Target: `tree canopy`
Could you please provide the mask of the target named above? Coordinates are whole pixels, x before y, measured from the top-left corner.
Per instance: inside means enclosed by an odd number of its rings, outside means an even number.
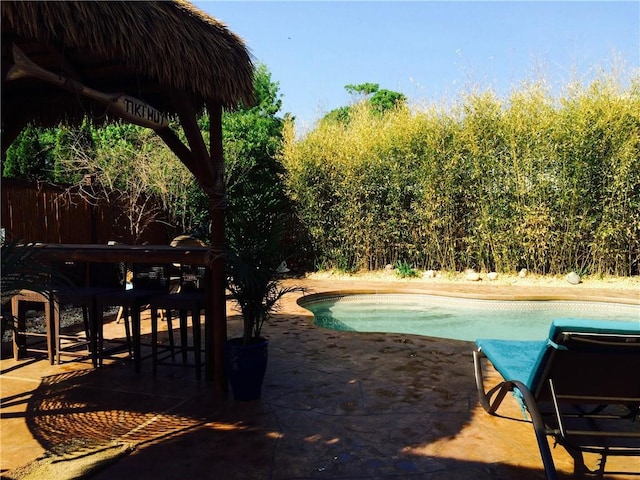
[[[204,230],[208,228],[208,206],[206,196],[188,170],[151,130],[126,123],[116,123],[97,128],[87,121],[80,127],[61,126],[51,129],[26,128],[7,151],[6,160],[3,164],[3,176],[34,179],[75,184],[83,181],[85,175],[90,175],[107,190],[130,196],[133,201],[141,195],[152,195],[159,199],[177,233],[200,231],[205,238]],[[276,158],[282,144],[283,119],[278,116],[282,103],[278,83],[272,81],[270,73],[265,65],[257,65],[254,76],[255,105],[223,114],[223,139],[228,202],[228,225],[261,212],[260,208],[284,201],[285,197],[281,183],[282,168]],[[206,111],[198,120],[206,141],[209,129],[209,117]],[[171,125],[180,134],[177,122]]]
[[[404,94],[386,89],[380,89],[379,84],[375,83],[365,83],[361,84],[349,84],[344,86],[345,90],[353,96],[362,96],[353,104],[366,103],[370,104],[375,112],[381,115],[394,109],[404,107],[407,99]],[[336,108],[325,115],[322,120],[325,121],[333,121],[345,124],[349,122],[352,109],[352,105],[349,105]]]

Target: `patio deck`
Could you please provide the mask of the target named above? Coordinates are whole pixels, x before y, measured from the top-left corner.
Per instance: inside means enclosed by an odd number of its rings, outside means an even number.
[[[517,404],[509,398],[508,419],[487,415],[478,404],[473,375],[472,343],[396,334],[337,332],[314,327],[310,313],[295,304],[298,294],[290,294],[264,333],[270,338],[269,364],[261,401],[241,402],[215,397],[212,383],[197,383],[192,369],[162,366],[154,380],[149,360],[143,361],[141,374],[136,375],[128,361],[115,361],[97,371],[88,362],[72,361],[51,367],[46,359],[2,360],[0,383],[2,401],[0,466],[4,478],[64,479],[92,471],[91,479],[337,479],[541,479],[545,477],[531,425],[523,420]],[[357,281],[329,279],[296,281],[312,293],[341,290],[395,291],[528,298],[606,299],[640,303],[639,290],[586,289],[581,286],[557,288],[461,283]],[[571,478],[572,462],[562,449],[552,450],[557,467],[562,477]],[[639,458],[621,458],[608,461],[609,468],[640,471]],[[229,306],[229,337],[238,333],[241,327],[239,318]],[[105,336],[123,334],[123,325],[107,323]],[[149,324],[147,315],[143,317],[143,330]]]

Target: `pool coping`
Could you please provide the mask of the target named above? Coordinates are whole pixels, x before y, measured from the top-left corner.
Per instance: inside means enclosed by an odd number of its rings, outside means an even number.
[[[304,303],[334,296],[383,294],[401,294],[428,295],[466,299],[508,301],[572,301],[590,303],[609,303],[640,306],[640,292],[637,299],[623,295],[612,295],[609,291],[605,294],[582,291],[574,293],[558,292],[533,292],[503,293],[483,291],[455,291],[436,288],[408,288],[404,286],[399,287],[348,288],[336,290],[324,290],[320,292],[305,294],[297,299],[297,304],[302,308]]]

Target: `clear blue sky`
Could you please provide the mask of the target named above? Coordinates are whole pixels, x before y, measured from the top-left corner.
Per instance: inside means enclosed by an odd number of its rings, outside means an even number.
[[[194,5],[224,23],[247,43],[256,63],[264,63],[279,84],[283,102],[282,113],[289,112],[295,116],[300,129],[306,130],[325,113],[335,108],[349,104],[352,98],[344,89],[346,84],[379,83],[380,87],[404,93],[412,103],[453,102],[461,91],[473,86],[491,88],[503,97],[523,81],[544,77],[550,84],[556,96],[570,80],[588,81],[599,68],[610,71],[614,55],[623,60],[627,72],[640,68],[640,0],[622,2],[608,1],[464,2],[454,1],[422,2],[376,1],[372,2],[294,1],[283,2],[265,1],[197,1]]]

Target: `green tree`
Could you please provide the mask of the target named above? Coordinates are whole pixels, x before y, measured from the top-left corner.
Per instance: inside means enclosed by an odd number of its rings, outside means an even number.
[[[362,84],[349,84],[344,87],[347,92],[353,95],[357,94],[368,95],[375,93],[379,90],[379,84],[369,83],[364,83]]]
[[[406,103],[406,96],[401,93],[384,89],[375,92],[370,100],[373,110],[381,114],[392,109],[404,106]]]
[[[3,177],[15,177],[42,180],[50,180],[52,176],[52,161],[50,151],[50,145],[41,141],[41,130],[30,126],[25,128],[12,144],[7,150],[2,173]]]
[[[328,113],[323,117],[323,121],[331,122],[335,122],[343,124],[348,124],[350,120],[351,110],[351,106],[344,106],[333,110]]]
[[[73,162],[76,157],[80,156],[84,158],[95,158],[97,151],[97,147],[94,138],[94,133],[98,130],[91,126],[89,122],[85,120],[80,127],[70,127],[62,125],[53,130],[52,136],[53,150],[53,181],[61,183],[76,183],[80,182],[85,174],[92,174],[92,171],[73,168],[69,168],[69,164]]]
[[[98,127],[85,122],[79,127],[61,126],[48,132],[46,149],[41,146],[44,130],[26,129],[9,151],[4,171],[11,176],[43,178],[46,173],[48,179],[71,184],[81,184],[85,175],[93,175],[95,184],[104,187],[104,202],[117,197],[130,206],[131,218],[144,218],[135,229],[136,236],[144,226],[157,217],[157,211],[149,209],[144,199],[154,196],[158,199],[177,233],[200,232],[205,237],[209,222],[208,201],[198,184],[187,169],[151,130],[121,122]],[[233,228],[245,220],[282,207],[286,199],[281,181],[284,171],[276,158],[281,148],[283,119],[278,116],[282,103],[278,90],[278,83],[271,80],[271,74],[263,64],[256,68],[254,83],[256,102],[254,106],[242,108],[234,112],[225,112],[223,116],[223,131],[228,199],[228,222]],[[198,121],[207,142],[209,116],[205,113]],[[176,131],[180,134],[180,126],[174,125]],[[45,152],[52,158],[43,158]]]
[[[244,108],[234,112],[228,112],[223,115],[223,138],[228,205],[227,212],[227,234],[231,241],[240,239],[246,230],[254,223],[256,218],[269,217],[286,207],[287,199],[282,181],[284,170],[278,158],[282,145],[283,119],[277,115],[280,110],[282,103],[278,90],[280,84],[272,81],[270,73],[265,65],[259,65],[256,69],[254,80],[256,102],[255,106]]]
[[[372,107],[372,111],[379,114],[383,114],[393,109],[406,105],[406,97],[404,94],[386,89],[380,89],[379,84],[369,83],[361,84],[349,84],[344,87],[347,92],[354,96],[359,96],[363,97],[355,101],[354,105],[367,103]],[[353,105],[349,105],[336,108],[325,115],[322,120],[326,122],[335,122],[347,125],[350,121],[352,114]]]

